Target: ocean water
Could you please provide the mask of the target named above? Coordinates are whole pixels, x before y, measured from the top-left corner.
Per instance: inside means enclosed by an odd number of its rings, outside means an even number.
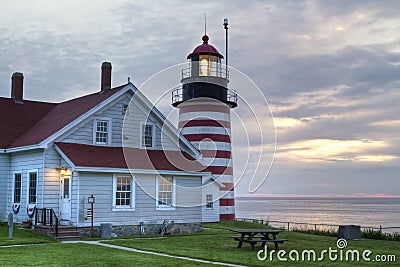
[[[400,198],[271,198],[254,198],[249,197],[245,198],[236,198],[236,218],[247,218],[262,219],[272,221],[284,221],[315,224],[331,224],[336,225],[349,224],[360,225],[366,227],[400,227]],[[388,229],[388,232],[399,232],[400,228],[395,229]],[[271,223],[274,226],[280,223]]]

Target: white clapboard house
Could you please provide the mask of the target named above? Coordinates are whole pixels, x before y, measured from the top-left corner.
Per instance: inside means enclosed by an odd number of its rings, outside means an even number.
[[[193,159],[201,157],[200,153],[149,101],[131,82],[111,89],[111,63],[104,62],[102,66],[101,88],[96,92],[60,103],[52,103],[23,100],[23,73],[13,73],[10,98],[0,97],[0,219],[5,222],[9,213],[14,213],[14,222],[19,223],[30,218],[35,223],[35,215],[40,215],[39,222],[52,216],[79,227],[90,227],[91,219],[89,197],[94,196],[94,224],[109,223],[116,225],[160,224],[165,220],[172,220],[177,224],[185,224],[215,221],[219,220],[219,201],[215,201],[220,189],[223,185],[214,179],[210,172]],[[173,162],[189,161],[192,165],[187,168]],[[129,120],[124,121],[125,116],[129,116]],[[43,215],[44,209],[49,213]]]

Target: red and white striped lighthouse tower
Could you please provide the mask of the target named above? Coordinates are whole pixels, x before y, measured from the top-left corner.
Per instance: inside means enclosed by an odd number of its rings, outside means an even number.
[[[174,91],[172,105],[179,108],[179,128],[183,136],[200,150],[202,154],[202,162],[218,181],[224,185],[220,190],[219,202],[220,206],[220,220],[231,220],[235,219],[234,189],[231,145],[231,128],[230,109],[237,107],[237,96],[234,90],[228,90],[229,74],[226,68],[220,64],[223,57],[213,46],[208,43],[209,38],[206,34],[202,38],[203,43],[195,48],[193,52],[188,55],[189,67],[182,70],[182,88]]]

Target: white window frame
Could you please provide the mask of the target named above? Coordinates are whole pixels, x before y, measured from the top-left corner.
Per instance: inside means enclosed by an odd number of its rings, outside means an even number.
[[[135,178],[131,176],[126,174],[114,174],[113,177],[113,204],[112,211],[134,211],[135,209],[136,199],[136,183]],[[116,205],[117,182],[117,177],[130,178],[131,180],[131,203],[128,207],[128,205],[121,206],[123,205]]]
[[[156,125],[154,123],[150,122],[143,122],[141,123],[140,132],[140,144],[142,148],[147,149],[153,149],[155,148],[156,138]],[[152,146],[145,146],[143,142],[143,133],[144,127],[147,125],[152,126]]]
[[[27,194],[26,198],[27,202],[25,202],[29,205],[30,204],[37,204],[38,196],[38,192],[39,192],[38,188],[39,180],[39,174],[38,169],[31,169],[33,170],[28,170],[27,175]],[[34,203],[30,203],[29,199],[30,197],[30,174],[32,173],[36,173],[36,198]]]
[[[98,145],[111,145],[112,131],[112,122],[111,118],[105,117],[95,117],[93,121],[93,144]],[[100,121],[107,121],[108,125],[107,137],[107,142],[97,142],[96,140],[97,126],[97,122]]]
[[[15,171],[13,172],[12,181],[12,195],[11,197],[12,203],[17,204],[21,204],[22,197],[22,193],[23,183],[22,171]],[[15,194],[15,176],[16,174],[20,174],[21,176],[21,180],[20,197],[20,202],[14,202]]]
[[[175,210],[176,208],[176,179],[172,176],[156,176],[156,210]],[[172,204],[170,205],[159,205],[159,182],[160,178],[171,178],[172,180],[172,200],[171,198]]]
[[[213,194],[206,194],[206,203],[205,208],[208,210],[213,210],[214,208]],[[208,196],[211,196],[211,200],[208,200]],[[208,206],[210,205],[211,207]]]

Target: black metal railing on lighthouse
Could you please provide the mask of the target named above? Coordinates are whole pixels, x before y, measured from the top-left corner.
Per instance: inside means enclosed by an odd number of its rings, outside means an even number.
[[[232,89],[226,89],[226,93],[224,93],[224,96],[218,97],[210,97],[225,102],[226,102],[232,106],[235,107],[237,106],[238,96],[236,91]],[[172,105],[176,106],[185,101],[185,97],[187,97],[187,94],[184,94],[184,92],[182,86],[180,86],[172,91]],[[205,96],[201,94],[195,94],[198,92],[194,90],[190,95],[190,99],[200,97],[209,97],[211,96]]]
[[[214,66],[213,65],[209,66],[202,67],[201,63],[199,64],[191,63],[191,66],[182,69],[182,73],[181,75],[182,79],[184,79],[194,77],[214,77],[226,79],[229,79],[229,70],[226,69],[226,67],[219,64]]]

